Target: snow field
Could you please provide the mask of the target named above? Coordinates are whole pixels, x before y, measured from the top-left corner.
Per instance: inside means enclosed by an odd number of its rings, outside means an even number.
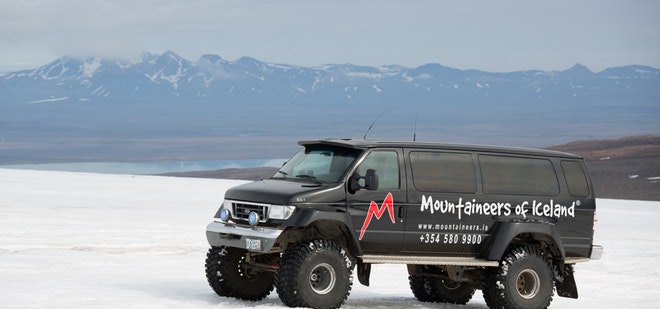
[[[116,175],[0,169],[0,308],[284,308],[274,292],[262,302],[245,302],[216,296],[206,282],[203,266],[207,247],[204,230],[222,201],[225,190],[244,181],[146,176]],[[660,274],[660,202],[631,201],[599,199],[595,242],[605,247],[604,259],[576,265],[576,277],[580,298],[576,300],[555,297],[550,308],[656,308],[660,293],[660,284],[656,279]],[[486,308],[480,291],[476,292],[472,301],[465,306],[421,303],[415,299],[409,289],[405,265],[375,265],[372,270],[371,287],[363,287],[355,277],[353,289],[344,308]]]

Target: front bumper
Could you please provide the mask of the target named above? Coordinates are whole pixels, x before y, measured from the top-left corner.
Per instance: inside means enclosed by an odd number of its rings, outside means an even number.
[[[211,246],[224,246],[244,249],[255,252],[270,252],[275,244],[277,239],[284,230],[283,229],[266,227],[246,227],[220,222],[214,221],[207,226],[206,233],[207,240]]]

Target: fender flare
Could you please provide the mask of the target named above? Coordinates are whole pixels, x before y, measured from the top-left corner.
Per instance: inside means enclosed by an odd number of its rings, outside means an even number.
[[[513,239],[519,235],[528,234],[544,235],[552,240],[558,249],[561,256],[561,262],[565,257],[565,251],[559,234],[554,224],[541,221],[498,221],[495,225],[488,240],[483,246],[478,254],[478,258],[482,258],[488,260],[499,261],[504,255]]]
[[[346,248],[353,256],[357,257],[362,255],[362,251],[358,237],[353,226],[351,218],[349,214],[345,212],[339,212],[321,211],[309,208],[299,208],[292,217],[285,221],[282,225],[286,227],[307,227],[317,222],[322,221],[336,222],[338,228],[342,230],[345,234],[348,248]]]

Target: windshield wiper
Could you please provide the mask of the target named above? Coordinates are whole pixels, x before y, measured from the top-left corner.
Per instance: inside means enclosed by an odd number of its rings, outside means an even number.
[[[322,182],[318,180],[315,176],[303,174],[300,174],[295,176],[296,178],[300,178],[307,179],[315,183],[319,184],[323,183]]]

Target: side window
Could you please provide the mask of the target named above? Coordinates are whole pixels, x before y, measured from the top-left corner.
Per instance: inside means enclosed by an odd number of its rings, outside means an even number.
[[[447,192],[456,193],[475,193],[477,188],[474,164],[471,154],[463,153],[419,152],[421,151],[410,152],[410,157],[414,187],[418,190],[423,191]]]
[[[579,162],[575,161],[562,161],[561,164],[563,172],[565,176],[568,188],[569,194],[576,197],[586,197],[590,194],[589,188],[585,174],[583,169]]]
[[[378,189],[388,190],[389,189],[397,189],[400,187],[399,164],[397,152],[393,151],[373,151],[367,156],[358,169],[358,173],[361,175],[365,175],[368,169],[375,169],[378,175],[379,184]]]
[[[559,194],[559,187],[555,171],[551,162],[545,159],[525,158],[485,155],[480,155],[479,158],[484,192],[494,194],[517,194],[540,195],[551,196]]]

